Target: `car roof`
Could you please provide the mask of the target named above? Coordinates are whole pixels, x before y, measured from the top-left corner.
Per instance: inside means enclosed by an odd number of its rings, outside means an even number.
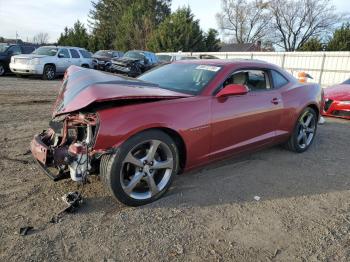
[[[78,49],[87,50],[85,48],[70,46],[58,46],[51,45],[47,46],[40,46],[43,47],[58,48],[69,48]]]
[[[274,65],[267,62],[261,60],[251,59],[196,59],[192,60],[179,60],[173,63],[190,64],[203,64],[217,66],[227,66],[231,65],[236,64],[244,65],[259,64],[262,66],[266,66],[266,65],[275,67]]]

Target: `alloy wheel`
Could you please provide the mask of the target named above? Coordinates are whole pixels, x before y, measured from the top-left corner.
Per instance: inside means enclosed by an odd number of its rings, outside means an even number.
[[[51,80],[52,79],[53,79],[55,75],[55,71],[53,67],[48,67],[46,71],[46,75],[47,79]]]
[[[149,140],[151,141],[146,141],[139,144],[129,151],[122,163],[120,178],[121,184],[124,191],[131,198],[139,200],[143,200],[151,198],[163,190],[169,182],[174,166],[174,158],[168,145],[159,140]]]
[[[299,120],[299,127],[298,131],[297,140],[298,146],[302,149],[303,149],[309,146],[313,140],[316,128],[316,120],[314,115],[310,111],[306,111],[305,114],[302,115]]]

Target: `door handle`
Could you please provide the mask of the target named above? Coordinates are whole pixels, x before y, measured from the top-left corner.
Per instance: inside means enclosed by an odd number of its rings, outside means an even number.
[[[278,98],[273,98],[271,101],[271,103],[276,105],[280,103],[282,101]]]

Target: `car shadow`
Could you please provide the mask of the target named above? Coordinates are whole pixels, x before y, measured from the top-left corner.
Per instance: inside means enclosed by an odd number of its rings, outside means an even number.
[[[346,122],[341,120],[327,120],[327,123],[319,127],[314,143],[308,151],[301,154],[294,153],[278,146],[236,158],[218,162],[195,171],[177,176],[170,190],[160,199],[155,202],[138,208],[166,208],[189,207],[202,207],[254,201],[261,201],[321,194],[329,192],[349,190],[350,186],[350,163],[349,159],[350,151],[350,139],[346,139],[350,133],[350,121]],[[102,210],[112,213],[127,207],[117,203],[108,196],[102,197],[89,198],[88,202],[92,207],[87,210],[94,211]]]

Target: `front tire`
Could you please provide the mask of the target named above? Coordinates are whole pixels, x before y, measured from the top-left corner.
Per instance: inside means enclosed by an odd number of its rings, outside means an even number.
[[[56,69],[54,65],[45,65],[43,72],[43,79],[46,80],[54,80],[56,76]]]
[[[6,72],[4,64],[0,63],[0,76],[6,75],[5,74]]]
[[[309,148],[313,142],[316,134],[317,128],[317,114],[313,108],[307,107],[301,114],[298,119],[293,132],[291,136],[286,144],[286,148],[292,151],[299,153],[305,152]]]
[[[102,180],[113,196],[121,202],[129,206],[138,206],[150,203],[160,198],[169,188],[172,182],[174,175],[178,172],[179,164],[178,150],[176,144],[168,135],[161,131],[157,130],[150,130],[137,134],[122,144],[113,155],[106,155],[102,157],[100,167],[100,173]]]

